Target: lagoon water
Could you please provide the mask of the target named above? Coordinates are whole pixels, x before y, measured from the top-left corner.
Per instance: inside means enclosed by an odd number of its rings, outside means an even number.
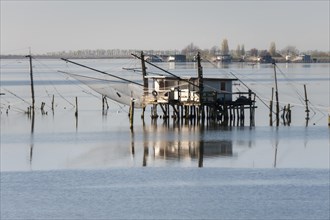
[[[204,63],[204,76],[217,77],[225,76],[238,77],[243,81],[235,84],[234,89],[242,91],[245,84],[257,93],[256,126],[233,127],[223,128],[210,125],[201,126],[191,123],[165,123],[159,118],[155,124],[148,116],[143,122],[139,117],[141,110],[135,110],[134,130],[129,130],[128,107],[109,101],[110,107],[106,114],[102,114],[101,96],[82,84],[57,70],[101,77],[94,73],[58,60],[34,60],[34,71],[36,102],[38,107],[45,101],[47,114],[43,114],[37,109],[34,123],[24,112],[31,101],[29,82],[29,65],[27,60],[1,60],[1,93],[5,93],[1,98],[1,219],[202,219],[329,219],[329,169],[329,129],[328,125],[329,97],[329,64],[278,64],[279,95],[281,106],[292,104],[292,124],[286,127],[283,123],[278,127],[269,127],[268,108],[263,103],[269,104],[271,89],[274,85],[274,70],[271,64],[232,64],[217,67]],[[139,73],[123,71],[122,67],[133,67],[139,62],[135,60],[78,60],[78,62],[134,80],[141,80]],[[160,66],[179,75],[196,75],[195,63],[164,63]],[[306,127],[303,87],[306,83],[310,104],[310,119]],[[76,95],[79,102],[79,114],[76,120],[74,105]],[[55,112],[51,110],[51,95],[55,95]],[[149,66],[149,72],[157,71]]]

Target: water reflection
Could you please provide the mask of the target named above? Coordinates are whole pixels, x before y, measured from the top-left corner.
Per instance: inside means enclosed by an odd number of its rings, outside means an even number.
[[[32,164],[33,153],[34,143],[34,131],[35,117],[35,113],[34,108],[31,113],[30,115],[29,113],[29,117],[31,117],[31,123],[30,138],[30,156],[29,154],[30,167]]]
[[[273,167],[276,168],[277,164],[277,158],[278,150],[279,138],[278,131],[278,127],[276,127],[275,130],[275,141],[274,139],[275,143],[275,149],[274,154],[275,152],[274,157],[274,163]]]
[[[283,128],[271,128],[259,129],[247,127],[219,127],[208,125],[166,123],[162,124],[153,122],[131,130],[129,129],[112,133],[108,131],[100,132],[73,132],[69,134],[61,134],[55,138],[50,134],[45,133],[41,136],[34,131],[34,120],[29,120],[31,124],[31,130],[29,148],[29,163],[24,164],[25,170],[66,169],[101,169],[115,167],[166,167],[170,166],[199,167],[281,167],[322,167],[329,159],[325,156],[328,148],[319,143],[313,144],[314,148],[309,147],[311,139],[315,134],[319,134],[319,129],[310,136],[311,130],[298,130],[291,127]],[[17,170],[12,162],[5,158],[3,169]],[[314,146],[319,146],[317,152]],[[319,141],[312,138],[312,142]],[[13,148],[8,148],[3,151],[7,151]],[[288,137],[297,137],[293,139]],[[25,159],[27,154],[25,150]]]
[[[210,158],[221,157],[233,157],[233,141],[230,134],[221,139],[206,135],[205,132],[212,131],[208,134],[216,134],[213,132],[227,132],[225,128],[221,128],[207,127],[198,125],[190,124],[179,125],[174,123],[171,127],[167,122],[161,126],[157,126],[157,123],[152,123],[150,127],[143,127],[143,166],[148,166],[148,160],[161,161],[192,161],[192,162],[196,161],[196,166],[203,167],[203,163],[204,157]],[[151,152],[152,158],[148,157]],[[132,141],[132,148],[135,141]]]

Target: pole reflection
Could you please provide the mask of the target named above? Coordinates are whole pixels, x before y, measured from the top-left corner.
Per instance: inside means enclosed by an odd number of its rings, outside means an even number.
[[[29,157],[30,161],[29,161],[30,163],[30,167],[32,164],[33,155],[34,141],[34,129],[35,117],[35,113],[33,109],[31,116],[31,125],[30,140],[30,152]]]

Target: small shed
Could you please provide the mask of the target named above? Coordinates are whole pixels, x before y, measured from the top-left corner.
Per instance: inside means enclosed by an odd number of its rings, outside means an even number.
[[[190,102],[196,103],[200,103],[200,96],[202,96],[204,102],[213,102],[216,100],[222,102],[232,102],[232,82],[236,80],[232,78],[203,78],[202,85],[199,81],[198,77],[194,77],[178,78],[170,76],[148,76],[147,78],[153,82],[149,84],[152,88],[148,88],[150,94],[152,94],[152,99],[160,103],[177,101],[178,102],[182,102],[182,104],[186,104]]]

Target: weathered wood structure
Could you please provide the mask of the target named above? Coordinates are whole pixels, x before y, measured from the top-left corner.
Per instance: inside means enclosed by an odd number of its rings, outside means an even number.
[[[244,126],[246,117],[245,110],[249,110],[249,116],[250,126],[254,126],[255,107],[255,94],[250,90],[246,92],[233,92],[233,82],[238,79],[232,78],[211,78],[203,77],[203,73],[199,54],[197,55],[198,71],[198,77],[180,77],[173,74],[169,76],[151,75],[143,74],[144,88],[144,106],[151,106],[151,117],[154,119],[161,117],[164,119],[171,117],[178,120],[180,119],[193,120],[198,122],[212,122],[226,126]],[[145,60],[141,58],[144,73],[145,67]],[[163,114],[161,115],[158,114],[158,108],[159,106]],[[170,108],[174,112],[170,115]],[[143,58],[143,52],[140,56]]]

